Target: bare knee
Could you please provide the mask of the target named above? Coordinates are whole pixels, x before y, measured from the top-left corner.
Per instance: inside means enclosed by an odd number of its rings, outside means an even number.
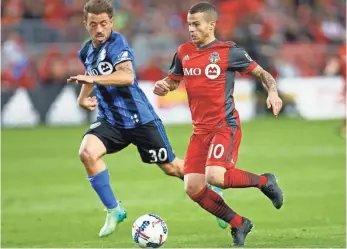
[[[99,154],[98,156],[95,152],[94,154],[90,149],[84,147],[79,150],[79,157],[81,161],[86,167],[91,166],[96,163],[99,158]]]
[[[185,186],[185,191],[188,196],[192,198],[198,194],[204,187],[204,185],[195,184],[193,183],[194,184],[188,183],[186,183]]]
[[[205,175],[204,174],[196,173],[189,173],[185,175],[184,183],[185,185],[185,191],[188,196],[194,201],[197,201],[197,199],[196,199],[199,194],[206,185],[205,179]]]
[[[224,186],[224,175],[220,175],[220,174],[215,173],[213,174],[207,174],[206,177],[206,181],[208,184],[221,188],[225,187]]]

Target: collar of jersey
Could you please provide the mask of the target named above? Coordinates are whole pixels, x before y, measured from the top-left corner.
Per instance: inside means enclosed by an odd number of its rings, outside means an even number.
[[[210,42],[210,43],[203,46],[196,47],[199,49],[199,50],[208,48],[209,47],[213,45],[218,42],[218,39],[213,40],[215,41]]]

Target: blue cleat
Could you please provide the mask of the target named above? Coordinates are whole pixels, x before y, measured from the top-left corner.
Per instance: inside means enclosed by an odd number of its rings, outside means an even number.
[[[120,206],[120,202],[118,202],[118,206],[116,208],[112,209],[106,209],[107,213],[107,214],[104,226],[101,229],[99,233],[100,238],[101,237],[105,237],[109,235],[115,231],[117,225],[123,221],[127,216],[125,209]]]
[[[222,197],[224,200],[222,189],[218,187],[208,184],[207,186],[212,190]],[[217,217],[216,218],[217,222],[220,227],[220,228],[224,229],[228,227],[229,225],[228,223],[221,219]]]

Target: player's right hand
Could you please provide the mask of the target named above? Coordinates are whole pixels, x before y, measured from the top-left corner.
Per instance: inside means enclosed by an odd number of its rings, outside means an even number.
[[[170,92],[170,88],[169,84],[165,81],[164,80],[160,80],[156,82],[154,88],[153,93],[159,96],[164,96],[168,93]]]
[[[277,92],[275,93],[269,93],[266,101],[267,107],[269,110],[272,106],[273,113],[276,118],[279,114],[281,109],[282,109],[283,103],[280,97],[279,97]]]
[[[89,111],[96,109],[98,104],[97,100],[95,96],[91,97],[90,97],[79,99],[78,100],[78,104],[83,108],[87,110],[91,110]]]

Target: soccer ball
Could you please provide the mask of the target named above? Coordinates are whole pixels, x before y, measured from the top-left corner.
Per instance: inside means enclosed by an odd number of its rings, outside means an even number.
[[[168,228],[164,220],[158,216],[153,214],[147,214],[138,218],[134,223],[132,229],[132,235],[133,239],[139,246],[143,248],[147,247],[154,248],[158,248],[163,245],[167,238],[168,234]]]

